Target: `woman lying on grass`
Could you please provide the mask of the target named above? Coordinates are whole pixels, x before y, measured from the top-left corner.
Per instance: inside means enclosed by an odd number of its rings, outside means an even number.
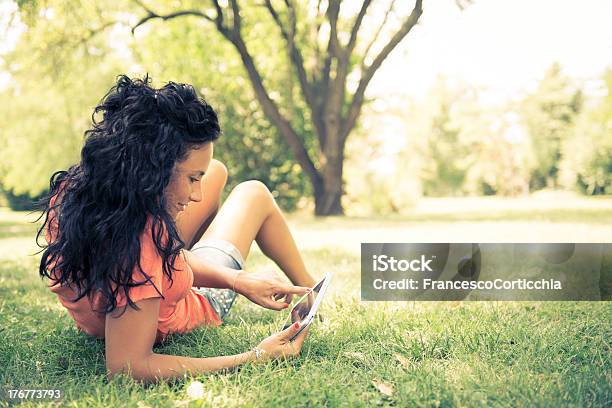
[[[40,262],[40,275],[50,279],[49,286],[84,333],[105,339],[108,376],[123,372],[146,382],[182,376],[185,372],[202,373],[237,366],[249,361],[296,356],[300,353],[307,329],[293,341],[288,341],[299,328],[299,322],[282,332],[266,338],[254,349],[237,355],[202,358],[164,355],[152,353],[152,347],[172,333],[186,333],[202,325],[219,326],[229,311],[238,293],[269,310],[284,310],[294,295],[303,295],[316,283],[306,270],[282,213],[264,184],[253,180],[236,185],[220,210],[220,195],[227,180],[227,171],[223,164],[213,159],[213,143],[221,134],[215,111],[189,85],[170,83],[158,90],[151,87],[148,78],[136,81],[122,75],[94,111],[104,116],[87,131],[80,163],[51,176],[49,197],[43,202],[45,221],[36,238],[44,233],[47,243]],[[243,266],[254,239],[264,254],[275,261],[295,286],[287,284],[275,276],[244,273]]]

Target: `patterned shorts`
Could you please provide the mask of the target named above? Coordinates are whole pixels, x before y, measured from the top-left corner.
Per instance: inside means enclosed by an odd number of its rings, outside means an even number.
[[[195,255],[210,262],[238,270],[242,270],[244,265],[244,260],[238,249],[230,242],[223,240],[210,238],[202,240],[195,244],[190,251]],[[201,287],[203,288],[194,288],[197,292],[205,296],[221,320],[224,320],[226,316],[229,312],[238,294],[230,289],[222,289]]]

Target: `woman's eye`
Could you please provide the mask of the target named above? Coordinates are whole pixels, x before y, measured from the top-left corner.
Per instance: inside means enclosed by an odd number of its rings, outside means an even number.
[[[191,183],[196,182],[200,180],[192,177],[191,176],[190,181],[193,182]]]

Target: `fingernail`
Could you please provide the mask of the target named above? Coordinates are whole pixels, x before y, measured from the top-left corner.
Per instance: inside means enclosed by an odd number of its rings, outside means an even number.
[[[295,322],[293,326],[294,330],[295,329],[299,328],[299,322]]]
[[[283,308],[288,308],[289,306],[289,304],[284,304]]]

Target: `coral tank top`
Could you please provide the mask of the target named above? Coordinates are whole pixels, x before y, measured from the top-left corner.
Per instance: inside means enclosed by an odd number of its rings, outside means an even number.
[[[221,321],[206,298],[192,288],[194,279],[193,272],[182,254],[176,258],[172,274],[172,284],[162,270],[162,259],[153,241],[151,234],[151,217],[149,216],[144,230],[140,236],[141,251],[140,262],[142,269],[151,278],[143,285],[130,288],[128,293],[133,303],[150,298],[160,298],[160,304],[156,343],[163,341],[169,334],[188,332],[202,325],[220,326]],[[104,339],[106,317],[103,311],[106,304],[102,294],[96,291],[91,301],[86,296],[73,303],[77,295],[76,289],[69,286],[63,286],[55,279],[51,279],[47,286],[57,295],[60,302],[67,310],[76,323],[77,328],[89,335]],[[53,209],[49,216],[50,222],[45,234],[46,242],[51,243],[56,239],[57,229],[57,222]],[[132,282],[141,282],[147,279],[136,266],[132,275]],[[121,309],[127,306],[127,300],[121,289],[117,297],[117,307]],[[61,271],[56,271],[51,277],[56,279]],[[51,200],[51,206],[55,201],[56,195]]]

